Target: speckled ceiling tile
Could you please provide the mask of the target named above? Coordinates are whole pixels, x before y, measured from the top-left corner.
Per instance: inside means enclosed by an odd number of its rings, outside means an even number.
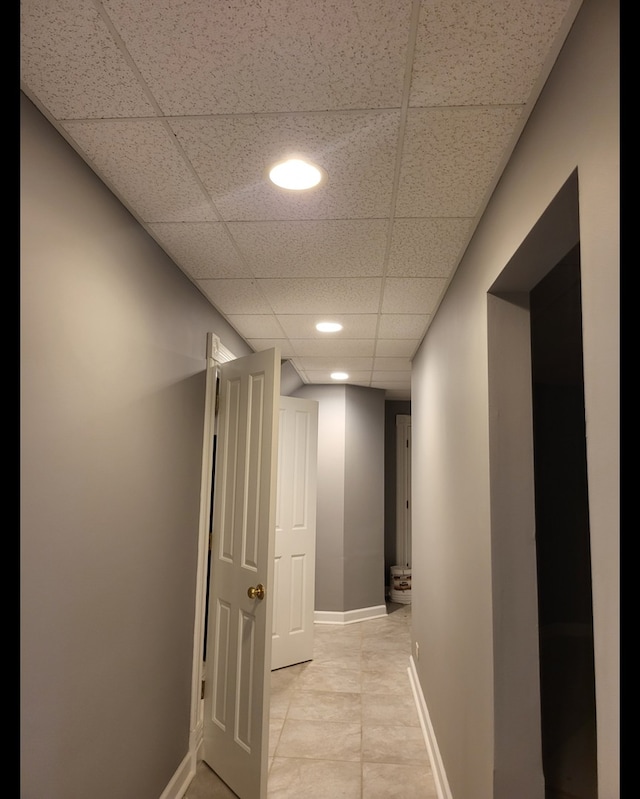
[[[503,155],[515,132],[521,112],[520,108],[499,108],[418,109],[409,111],[404,146],[396,209],[397,217],[435,216],[440,217],[474,217],[479,209]]]
[[[301,363],[302,367],[306,370],[327,370],[331,371],[339,369],[343,369],[348,372],[357,371],[363,372],[369,370],[373,367],[373,357],[357,357],[341,355],[337,357],[296,357],[296,361]]]
[[[211,278],[252,277],[251,271],[245,266],[223,224],[214,222],[195,222],[193,223],[157,223],[149,226],[150,230],[175,261],[191,276],[196,279]]]
[[[385,280],[382,313],[430,313],[434,310],[447,281],[441,278],[389,278]]]
[[[248,343],[256,352],[274,348],[279,348],[281,358],[291,358],[295,356],[295,352],[288,339],[275,339],[258,338],[254,339],[246,339]]]
[[[246,339],[261,339],[265,338],[272,339],[282,338],[287,337],[278,321],[277,317],[271,314],[233,314],[227,316],[228,322]]]
[[[380,322],[378,334],[380,339],[392,338],[401,339],[421,339],[423,335],[430,318],[429,314],[393,313],[383,313],[380,317]]]
[[[305,373],[312,383],[323,383],[335,385],[340,385],[341,381],[337,381],[331,378],[331,372],[338,368],[338,364],[334,364],[331,368],[319,369],[313,368],[305,370],[297,359],[293,358],[293,362],[297,369]],[[371,374],[371,369],[361,370],[356,370],[350,369],[349,374],[348,385],[362,385],[369,386]]]
[[[410,358],[421,341],[418,337],[413,339],[402,339],[398,340],[384,339],[378,339],[376,343],[375,356],[380,357]]]
[[[399,124],[399,112],[387,111],[273,116],[250,116],[171,120],[170,124],[224,219],[228,221],[243,220],[283,220],[341,218],[381,218],[389,215]],[[271,166],[293,154],[307,157],[326,171],[328,180],[308,191],[287,191],[274,186],[266,174]]]
[[[508,0],[498,3],[493,0],[423,0],[419,20],[410,96],[410,106],[504,104],[523,103],[527,101],[572,0]]]
[[[387,372],[391,373],[400,372],[411,372],[411,363],[408,357],[404,358],[387,356],[379,357],[377,353],[376,354],[373,366],[374,370],[380,372]]]
[[[38,97],[56,119],[117,117],[154,115],[154,108],[147,95],[96,9],[95,4],[89,0],[20,0],[20,21],[21,79]]]
[[[373,357],[374,351],[375,339],[362,340],[354,339],[335,339],[329,340],[307,339],[292,339],[291,342],[296,356],[303,357],[321,357],[325,356],[338,357],[346,356],[357,357]]]
[[[382,276],[388,225],[386,220],[311,220],[307,221],[243,222],[229,222],[228,228],[255,276],[260,277],[322,277],[349,276],[353,277]]]
[[[387,272],[389,276],[418,277],[448,277],[456,265],[473,226],[472,219],[445,218],[409,219],[403,218],[394,220]]]
[[[226,315],[233,314],[269,314],[272,310],[263,293],[258,286],[256,280],[242,279],[204,279],[197,282],[200,287],[216,308]]]
[[[412,0],[298,0],[293,4],[279,0],[210,2],[206,0],[140,2],[136,0],[103,0],[103,5],[117,22],[118,31],[166,115],[241,113],[276,111],[398,107],[403,84]]]
[[[340,313],[338,314],[331,314],[329,319],[326,314],[278,314],[277,318],[289,339],[312,338],[325,338],[331,340],[341,337],[348,338],[375,338],[378,314],[350,314]],[[315,329],[316,323],[322,321],[335,321],[343,325],[343,330],[332,334],[323,333]]]
[[[257,281],[267,297],[275,313],[280,314],[290,312],[294,309],[300,313],[346,313],[350,312],[377,313],[380,300],[381,278],[328,278],[324,279],[294,278],[292,279],[261,279]]]
[[[214,221],[214,210],[176,147],[171,135],[160,119],[142,120],[107,120],[65,123],[64,128],[120,195],[129,204],[141,215],[144,222],[177,221]]]

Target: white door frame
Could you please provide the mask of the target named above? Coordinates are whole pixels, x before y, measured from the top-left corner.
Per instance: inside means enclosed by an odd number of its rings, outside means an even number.
[[[200,756],[204,738],[204,701],[202,697],[202,687],[204,676],[204,649],[210,518],[211,510],[211,480],[213,472],[213,436],[215,432],[215,409],[216,387],[219,364],[233,360],[237,357],[223,345],[215,334],[207,333],[206,350],[205,403],[203,440],[197,570],[192,675],[189,753],[191,758],[191,768],[194,774]]]

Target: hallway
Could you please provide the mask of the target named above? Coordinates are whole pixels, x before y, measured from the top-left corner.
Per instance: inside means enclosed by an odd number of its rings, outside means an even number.
[[[268,799],[382,799],[410,796],[414,799],[436,799],[437,794],[407,672],[411,651],[410,634],[411,606],[390,603],[387,617],[345,625],[315,624],[314,660],[272,672],[268,793]],[[202,761],[184,799],[234,799],[234,795]]]

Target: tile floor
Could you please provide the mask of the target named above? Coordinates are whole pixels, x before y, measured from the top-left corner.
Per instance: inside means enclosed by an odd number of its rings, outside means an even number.
[[[315,625],[314,657],[312,661],[272,672],[268,791],[268,799],[407,799],[437,799],[436,789],[407,673],[410,652],[410,605],[388,604],[388,616],[347,625]],[[234,799],[235,795],[202,761],[184,799]]]

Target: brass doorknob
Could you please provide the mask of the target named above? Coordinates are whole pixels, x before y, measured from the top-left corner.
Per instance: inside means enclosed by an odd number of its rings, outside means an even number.
[[[265,589],[262,584],[258,584],[256,587],[250,586],[247,592],[249,598],[254,599],[256,598],[262,600],[265,595]]]

